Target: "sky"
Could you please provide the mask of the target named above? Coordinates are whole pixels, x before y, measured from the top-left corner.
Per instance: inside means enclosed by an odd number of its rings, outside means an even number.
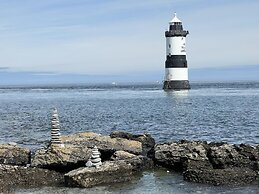
[[[227,78],[232,79],[259,80],[259,75],[250,72],[259,72],[259,11],[259,0],[253,0],[160,0],[150,0],[146,1],[132,0],[51,0],[38,1],[34,0],[0,0],[0,84],[31,82],[42,82],[46,81],[53,82],[60,80],[67,82],[75,80],[82,82],[87,81],[127,81],[132,79],[138,81],[148,81],[163,80],[164,74],[165,50],[165,41],[164,32],[168,27],[168,23],[172,18],[175,11],[182,21],[184,28],[190,32],[187,38],[187,58],[190,71],[190,78],[196,80],[227,79],[218,72],[225,71]]]

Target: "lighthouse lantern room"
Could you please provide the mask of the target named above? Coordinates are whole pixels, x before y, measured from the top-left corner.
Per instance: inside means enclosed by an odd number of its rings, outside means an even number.
[[[165,90],[171,90],[169,89],[175,90],[190,89],[190,87],[188,77],[188,70],[186,56],[186,37],[189,33],[188,31],[184,30],[183,29],[182,22],[177,17],[175,12],[173,19],[169,22],[169,30],[165,32],[166,42],[166,51],[165,74],[165,78],[163,88]]]

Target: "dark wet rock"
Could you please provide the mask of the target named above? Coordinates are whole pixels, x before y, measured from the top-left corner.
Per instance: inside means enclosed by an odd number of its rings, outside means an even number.
[[[64,185],[64,178],[63,174],[45,169],[36,168],[20,166],[2,165],[1,163],[0,168],[0,192],[7,192],[7,193],[12,190],[10,189],[21,188],[30,188],[42,186],[55,186]]]
[[[189,160],[200,161],[208,161],[207,154],[207,148],[206,150],[207,143],[205,142],[188,141],[182,140],[184,141],[172,142],[173,143],[157,144],[155,147],[155,155],[154,159],[157,164],[167,167],[172,168],[177,171],[182,171],[185,167]]]
[[[29,163],[30,163],[30,155],[31,153],[29,149],[20,147],[18,146],[14,143],[10,144],[1,144],[0,147],[0,164],[20,165],[25,165]]]
[[[89,167],[83,167],[72,171],[66,174],[65,175],[65,182],[67,186],[78,187],[87,187],[85,188],[92,187],[98,185],[116,183],[120,182],[124,182],[132,179],[133,172],[132,169],[133,168],[131,164],[127,163],[124,161],[108,161],[103,163],[103,165],[99,167],[101,168]]]
[[[91,150],[84,146],[79,146],[68,144],[67,144],[63,146],[65,147],[57,146],[49,146],[48,148],[44,148],[37,151],[36,152],[32,159],[32,166],[56,170],[56,171],[67,172],[73,169],[83,166],[87,162],[91,155]]]
[[[152,151],[155,145],[155,140],[150,134],[146,134],[136,135],[132,134],[122,131],[115,131],[110,134],[111,139],[112,138],[121,138],[131,140],[138,141],[142,143],[142,147],[143,151],[142,154],[145,155],[149,154],[147,153]]]
[[[210,161],[215,169],[223,169],[231,167],[249,168],[251,169],[258,170],[257,165],[258,160],[259,162],[258,152],[255,148],[249,145],[245,145],[243,144],[239,145],[223,144],[219,146],[211,146],[209,151],[208,153],[208,157]]]
[[[103,136],[99,134],[90,132],[86,132],[84,133],[80,133],[72,135],[66,136],[62,136],[61,139],[64,144],[72,144],[77,146],[93,148],[94,146],[98,146],[97,147],[101,153],[102,159],[105,160],[109,160],[112,155],[115,151],[117,151],[121,150],[126,151],[130,153],[138,155],[142,153],[142,146],[141,142],[133,140],[131,140],[120,138],[112,138],[109,136]]]
[[[198,183],[203,183],[217,185],[240,185],[253,184],[257,184],[259,187],[259,182],[258,173],[248,168],[237,168],[217,169],[210,168],[198,169],[193,169],[191,168],[183,172],[184,180],[185,180]]]
[[[177,142],[155,145],[155,155],[154,159],[157,164],[177,170],[183,171],[184,180],[201,183],[208,183],[216,185],[231,184],[247,184],[254,183],[258,184],[259,176],[259,167],[258,147],[243,144],[239,145],[233,145],[222,142],[219,143],[215,142],[208,144],[206,142],[196,141],[187,141],[183,140]]]
[[[136,172],[140,172],[144,170],[152,169],[154,166],[154,164],[153,160],[145,156],[137,156],[129,159],[123,160],[127,163],[131,164],[133,168],[131,169]]]

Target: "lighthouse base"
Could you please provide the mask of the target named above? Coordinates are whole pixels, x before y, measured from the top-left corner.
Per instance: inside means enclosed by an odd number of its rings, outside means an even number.
[[[190,89],[190,85],[188,80],[179,80],[175,81],[176,80],[172,81],[164,81],[163,89],[166,90],[186,90]]]

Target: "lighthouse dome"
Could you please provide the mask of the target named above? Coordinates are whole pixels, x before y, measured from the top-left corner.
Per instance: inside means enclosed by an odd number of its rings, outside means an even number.
[[[174,14],[174,18],[168,23],[170,24],[177,23],[181,23],[182,21],[177,18],[177,14],[175,12]]]

